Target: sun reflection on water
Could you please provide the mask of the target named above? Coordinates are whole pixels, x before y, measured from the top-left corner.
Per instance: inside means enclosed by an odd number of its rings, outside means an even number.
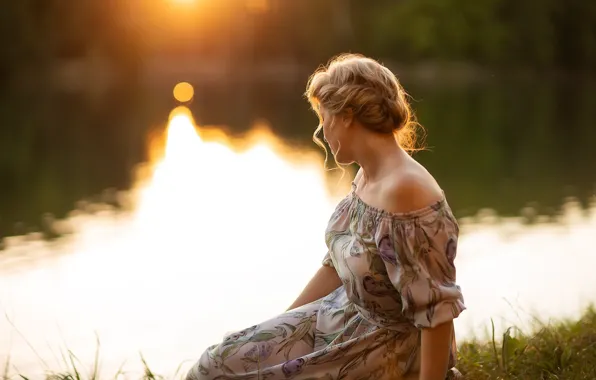
[[[147,167],[134,190],[121,196],[130,201],[130,212],[118,212],[106,206],[96,206],[93,214],[79,211],[66,221],[74,233],[53,244],[34,241],[15,243],[5,252],[0,271],[0,309],[8,318],[0,320],[0,362],[10,353],[12,363],[26,373],[47,367],[64,369],[64,364],[54,356],[67,346],[86,364],[94,361],[96,332],[100,339],[102,368],[108,377],[126,360],[129,370],[139,370],[139,350],[156,373],[171,374],[183,360],[194,361],[206,346],[219,340],[224,332],[254,324],[284,311],[319,265],[325,251],[323,236],[324,226],[337,201],[348,189],[348,177],[330,193],[320,154],[294,150],[275,139],[263,124],[239,142],[223,134],[196,127],[191,112],[183,106],[173,110],[162,143],[166,149]],[[502,316],[507,324],[529,319],[519,307],[545,317],[577,314],[587,300],[595,300],[596,278],[589,272],[596,262],[592,247],[596,246],[596,212],[581,216],[571,205],[557,224],[524,225],[519,219],[463,221],[457,274],[469,308],[456,323],[460,339],[487,326],[490,317]]]

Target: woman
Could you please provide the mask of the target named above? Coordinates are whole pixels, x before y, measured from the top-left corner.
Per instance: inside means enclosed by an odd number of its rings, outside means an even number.
[[[460,288],[456,283],[455,257],[457,248],[458,226],[441,189],[431,175],[406,152],[414,149],[415,123],[404,91],[391,71],[374,60],[358,55],[348,54],[337,57],[310,78],[306,94],[321,123],[315,134],[315,142],[324,147],[316,137],[321,128],[338,164],[356,163],[361,167],[354,180],[351,191],[337,206],[329,221],[326,233],[328,251],[319,270],[287,312],[266,322],[229,335],[220,344],[209,347],[188,374],[188,380],[209,379],[399,379],[438,380],[461,377],[454,367],[456,357],[453,321],[465,308]]]

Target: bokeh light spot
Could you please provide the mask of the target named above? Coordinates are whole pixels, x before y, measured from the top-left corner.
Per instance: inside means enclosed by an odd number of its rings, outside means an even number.
[[[193,98],[194,94],[194,89],[192,85],[190,83],[186,82],[182,82],[177,84],[174,88],[173,93],[175,99],[180,102],[187,102],[191,100]]]

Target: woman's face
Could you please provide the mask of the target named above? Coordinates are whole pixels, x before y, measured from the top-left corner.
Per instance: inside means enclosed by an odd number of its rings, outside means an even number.
[[[334,115],[321,106],[320,109],[320,114],[322,119],[324,140],[328,143],[335,158],[340,164],[347,164],[351,163],[349,152],[349,132],[348,121],[340,115]]]

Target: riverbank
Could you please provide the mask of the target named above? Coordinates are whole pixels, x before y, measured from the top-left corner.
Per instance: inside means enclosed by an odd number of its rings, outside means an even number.
[[[490,341],[473,341],[465,342],[459,346],[459,362],[458,367],[468,380],[484,380],[509,379],[513,380],[546,379],[596,379],[596,309],[590,306],[578,320],[561,320],[546,324],[536,321],[535,328],[531,334],[521,333],[510,327],[501,337],[495,337]]]
[[[570,379],[596,379],[596,308],[590,307],[577,320],[562,320],[545,323],[536,321],[534,331],[527,333],[519,331],[514,327],[509,328],[501,337],[494,336],[487,340],[476,339],[459,344],[459,358],[458,369],[463,373],[466,380],[489,380]],[[73,353],[66,353],[64,358],[67,368],[61,372],[47,374],[46,380],[102,380],[97,363],[90,368],[82,368]],[[142,380],[166,379],[151,370],[151,366],[141,357],[145,370]],[[26,373],[15,375],[10,371],[6,370],[0,374],[2,380],[17,378],[26,380],[31,379]],[[118,373],[111,375],[105,374],[105,378],[114,379],[120,378]],[[184,378],[180,370],[175,378]],[[6,362],[4,368],[10,368],[10,363]]]

